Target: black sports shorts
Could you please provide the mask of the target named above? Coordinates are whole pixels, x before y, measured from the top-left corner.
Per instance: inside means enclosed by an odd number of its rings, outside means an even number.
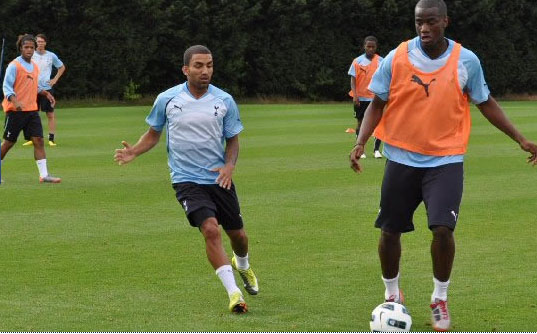
[[[371,101],[360,101],[360,103],[358,107],[355,103],[354,106],[354,117],[357,119],[361,122],[363,120],[365,113],[365,112]]]
[[[44,112],[54,112],[54,108],[51,104],[47,97],[41,94],[38,94],[37,97],[37,102],[39,110],[43,111]],[[53,89],[51,89],[46,91],[50,92],[49,93],[53,94]]]
[[[225,189],[216,184],[198,184],[191,182],[185,182],[183,183],[176,183],[172,185],[176,193],[176,198],[182,206],[191,226],[199,228],[206,219],[211,217],[215,217],[220,225],[226,230],[235,230],[243,228],[243,224],[237,195],[233,183],[230,190]]]
[[[31,137],[43,137],[43,130],[40,117],[37,111],[26,112],[24,111],[11,111],[6,113],[3,138],[8,141],[15,143],[21,131],[23,131],[25,139],[29,141]]]
[[[415,168],[388,160],[386,164],[382,187],[379,213],[375,223],[376,227],[392,232],[408,232],[414,230],[413,217],[415,210],[423,200],[427,213],[429,230],[436,226],[446,226],[454,231],[457,222],[463,189],[463,162],[428,168]]]

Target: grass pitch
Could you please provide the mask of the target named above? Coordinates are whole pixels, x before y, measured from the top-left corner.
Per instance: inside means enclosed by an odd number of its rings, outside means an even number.
[[[129,165],[119,167],[113,163],[113,153],[123,139],[133,144],[147,128],[144,119],[150,107],[58,109],[58,147],[47,149],[49,171],[64,179],[60,185],[40,184],[31,148],[22,148],[22,138],[8,155],[1,170],[4,182],[0,187],[0,233],[3,247],[0,253],[0,331],[251,331],[369,331],[370,312],[384,299],[377,250],[379,231],[372,226],[377,213],[384,160],[372,159],[372,140],[368,145],[364,174],[356,175],[350,170],[347,157],[355,137],[343,131],[355,126],[350,104],[314,104],[310,105],[240,105],[245,131],[240,135],[241,151],[234,176],[250,241],[251,263],[260,280],[260,295],[245,297],[251,311],[242,317],[228,313],[226,293],[206,260],[202,238],[197,230],[190,227],[170,185],[164,142]],[[537,252],[535,237],[537,222],[537,169],[525,165],[526,154],[490,124],[473,108],[473,130],[465,163],[465,189],[456,236],[457,252],[449,295],[454,331],[535,331]],[[433,286],[429,251],[430,237],[422,205],[415,215],[416,231],[404,236],[400,279],[413,319],[413,331],[430,331],[429,299]],[[537,102],[507,102],[502,104],[511,119],[529,139],[537,140]]]

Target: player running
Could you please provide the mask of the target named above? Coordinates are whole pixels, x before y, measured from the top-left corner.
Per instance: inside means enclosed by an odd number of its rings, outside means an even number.
[[[123,141],[124,149],[116,149],[115,160],[121,165],[127,163],[154,147],[158,142],[163,129],[167,132],[166,140],[171,177],[177,200],[182,206],[191,225],[199,229],[205,240],[207,257],[228,293],[229,299],[229,311],[236,313],[245,313],[248,309],[241,292],[236,284],[232,269],[237,270],[243,281],[246,292],[255,296],[259,290],[257,279],[249,263],[248,242],[232,177],[239,151],[239,134],[243,129],[238,108],[231,95],[210,84],[213,72],[213,61],[211,52],[205,46],[197,45],[187,49],[184,54],[184,64],[182,70],[188,81],[159,94],[146,120],[150,128],[133,147]],[[222,244],[220,224],[230,239],[234,255],[230,263]]]

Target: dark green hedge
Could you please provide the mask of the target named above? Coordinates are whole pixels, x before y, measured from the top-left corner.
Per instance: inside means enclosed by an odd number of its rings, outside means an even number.
[[[378,37],[380,45],[379,54],[384,55],[401,41],[414,37],[413,11],[416,1],[394,0],[217,0],[210,1],[196,0],[172,1],[168,0],[3,0],[0,9],[0,31],[6,39],[6,57],[3,68],[16,55],[15,44],[17,34],[43,32],[50,38],[48,49],[57,53],[69,69],[57,88],[59,97],[92,97],[123,98],[127,86],[138,87],[135,93],[154,94],[184,80],[180,70],[184,48],[194,44],[206,44],[213,52],[216,68],[214,82],[238,97],[269,97],[273,96],[317,100],[345,100],[349,84],[347,70],[353,58],[360,53],[363,37],[372,34]],[[472,50],[480,57],[490,87],[494,94],[515,93],[536,93],[537,86],[537,7],[532,0],[455,0],[447,2],[451,23],[446,34]]]

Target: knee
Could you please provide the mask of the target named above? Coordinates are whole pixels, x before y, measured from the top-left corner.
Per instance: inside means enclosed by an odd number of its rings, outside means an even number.
[[[2,147],[6,149],[7,150],[8,150],[14,146],[14,142],[8,141],[9,140],[4,140],[2,143]]]
[[[36,147],[44,147],[44,142],[43,138],[39,137],[33,137],[32,140],[35,148]]]
[[[203,235],[206,240],[211,240],[220,239],[221,235],[220,228],[215,218],[209,218],[203,222],[201,226],[201,231]]]
[[[453,231],[449,228],[445,226],[436,226],[432,228],[433,238],[437,240],[449,240],[453,238]]]
[[[386,243],[390,244],[394,243],[398,243],[400,239],[401,233],[397,232],[393,232],[382,230],[381,235],[381,243]]]

